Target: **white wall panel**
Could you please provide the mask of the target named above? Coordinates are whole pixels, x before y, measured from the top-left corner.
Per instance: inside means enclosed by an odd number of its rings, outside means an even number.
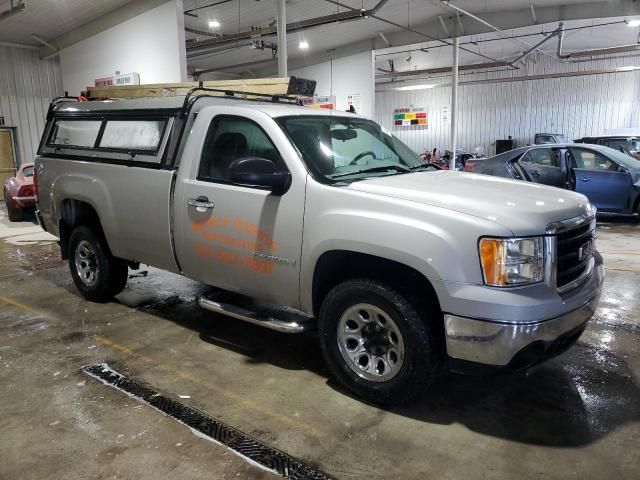
[[[140,83],[165,83],[186,81],[185,48],[181,17],[182,13],[182,0],[172,0],[61,50],[60,55],[63,74],[63,85],[70,95],[77,95],[88,86],[93,85],[96,78],[114,75],[117,70],[123,73],[135,72],[140,74]]]
[[[29,49],[8,47],[0,47],[0,116],[4,116],[6,125],[18,126],[18,138],[20,158],[22,162],[30,162],[34,160],[46,118],[46,113],[51,99],[63,94],[61,70],[58,59],[41,60],[38,55],[38,51]]]
[[[570,139],[591,135],[605,134],[608,129],[640,127],[640,109],[637,104],[640,93],[640,70],[620,73],[485,84],[461,85],[459,91],[458,146],[470,151],[477,146],[483,147],[488,154],[493,154],[495,139],[506,139],[510,134],[519,146],[531,143],[536,132],[554,132],[567,134]],[[444,151],[449,145],[450,125],[441,120],[441,108],[450,104],[451,87],[439,87],[427,90],[407,91],[380,91],[389,88],[389,84],[379,84],[375,104],[376,120],[389,129],[418,153],[436,147]],[[461,75],[461,81],[579,71],[603,70],[611,68],[640,65],[640,56],[633,55],[578,63],[566,63],[547,57],[539,58],[517,71],[488,72],[472,75]],[[393,127],[393,109],[412,105],[426,108],[429,118],[429,129]],[[447,78],[417,81],[412,83],[449,83]]]
[[[357,113],[366,117],[373,118],[374,112],[375,89],[372,52],[369,51],[306,67],[289,71],[290,75],[316,80],[317,84],[315,92],[318,96],[335,95],[336,99],[336,109],[344,112],[347,108],[347,96],[359,92],[361,100],[361,106]]]

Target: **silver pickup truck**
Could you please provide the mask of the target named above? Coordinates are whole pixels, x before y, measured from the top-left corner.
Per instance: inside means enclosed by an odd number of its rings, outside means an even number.
[[[51,105],[35,165],[39,221],[43,228],[57,236],[78,290],[89,300],[106,302],[125,288],[128,270],[142,263],[189,277],[216,288],[198,300],[203,308],[290,334],[316,329],[328,368],[340,383],[362,398],[381,404],[402,403],[430,385],[443,368],[466,369],[480,367],[523,369],[562,352],[577,340],[598,305],[604,274],[602,258],[595,248],[595,210],[584,196],[565,190],[432,167],[377,123],[352,114],[313,109],[279,101],[218,97],[201,93],[182,97],[80,102],[60,101]]]

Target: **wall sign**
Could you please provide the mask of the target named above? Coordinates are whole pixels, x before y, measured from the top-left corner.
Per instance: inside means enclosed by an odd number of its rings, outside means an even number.
[[[116,86],[129,85],[140,85],[140,78],[138,73],[132,72],[133,73],[122,74],[106,77],[97,78],[93,81],[96,87]]]
[[[361,114],[361,94],[359,93],[353,93],[348,95],[347,96],[347,111],[351,105],[352,106],[353,106],[355,111],[357,114]]]
[[[305,97],[301,99],[303,105],[313,108],[330,109],[335,109],[336,101],[336,97],[332,95],[333,96],[321,96]]]
[[[428,119],[426,111],[423,107],[412,107],[400,108],[394,109],[394,126],[397,127],[417,126],[424,127],[428,127]]]
[[[441,117],[443,123],[448,123],[450,122],[451,114],[451,109],[450,105],[442,106]]]

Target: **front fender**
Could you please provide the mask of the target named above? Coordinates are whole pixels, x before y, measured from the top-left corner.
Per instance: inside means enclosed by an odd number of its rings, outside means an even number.
[[[511,232],[493,222],[441,208],[345,189],[315,184],[308,189],[303,240],[303,250],[301,270],[301,304],[306,312],[312,309],[312,286],[315,268],[319,258],[327,251],[344,250],[367,254],[394,261],[418,271],[436,287],[445,281],[475,284],[483,284],[478,255],[477,242],[479,237],[486,234],[508,236]]]

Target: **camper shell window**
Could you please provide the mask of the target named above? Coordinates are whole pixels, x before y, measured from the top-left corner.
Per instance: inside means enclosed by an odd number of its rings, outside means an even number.
[[[41,147],[39,154],[58,155],[101,162],[134,164],[162,166],[163,155],[174,120],[173,116],[145,115],[133,117],[120,112],[116,114],[93,114],[90,118],[76,114],[72,117],[62,116],[51,119],[46,142]]]
[[[107,120],[98,148],[113,149],[118,149],[130,151],[143,151],[152,152],[157,151],[160,143],[166,122],[163,120]]]
[[[52,130],[49,141],[50,145],[70,147],[93,147],[98,137],[101,126],[101,121],[97,120],[57,120]]]

